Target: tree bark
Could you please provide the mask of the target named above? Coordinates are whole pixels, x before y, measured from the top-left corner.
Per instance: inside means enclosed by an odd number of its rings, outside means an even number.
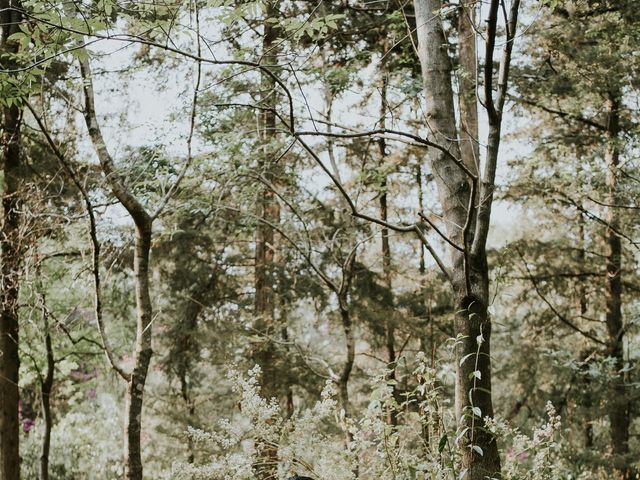
[[[46,311],[43,315],[45,319],[45,342],[47,366],[47,370],[44,378],[41,384],[42,404],[44,421],[44,428],[40,464],[40,476],[41,480],[49,480],[49,461],[51,437],[52,425],[52,415],[50,402],[54,379],[55,365],[50,332]]]
[[[127,400],[125,410],[126,429],[124,446],[126,459],[125,466],[125,479],[130,480],[143,480],[143,467],[141,455],[141,432],[143,399],[145,383],[152,354],[151,337],[152,306],[149,290],[149,258],[152,234],[151,219],[147,215],[140,218],[136,225],[134,265],[136,308],[136,335],[134,361],[134,367],[127,386]]]
[[[345,418],[351,418],[351,413],[348,386],[355,359],[355,341],[352,322],[348,305],[341,305],[340,309],[340,313],[346,344],[346,358],[340,375],[338,381],[338,386],[340,402],[345,414]],[[349,448],[353,441],[353,436],[350,430],[345,430],[345,439],[346,447]]]
[[[477,175],[479,168],[479,140],[477,98],[477,84],[476,79],[478,70],[475,24],[477,0],[465,0],[460,3],[458,25],[458,45],[459,71],[458,75],[459,93],[458,100],[460,116],[460,148],[461,158],[470,171]]]
[[[276,273],[277,264],[276,253],[277,235],[272,225],[280,224],[280,207],[275,191],[263,184],[257,198],[258,217],[266,221],[257,223],[255,242],[255,317],[254,328],[262,338],[253,344],[252,360],[261,367],[261,393],[264,398],[277,398],[285,411],[289,389],[279,365],[277,348],[272,339],[282,334],[283,328],[276,316],[276,292],[274,288],[277,282]],[[261,146],[259,169],[272,185],[280,184],[280,166],[275,163],[276,157],[272,143],[276,138],[277,117],[275,111],[277,104],[277,85],[271,76],[263,72],[261,79],[260,103],[263,108],[259,114],[259,134]],[[271,443],[257,439],[258,462],[253,466],[257,480],[265,480],[276,478],[278,461],[277,447]],[[263,21],[262,53],[261,64],[275,68],[277,61],[279,27],[272,22]],[[279,0],[269,0],[266,4],[265,20],[278,17],[280,4]]]
[[[621,281],[622,259],[622,243],[619,234],[619,220],[615,206],[624,203],[618,192],[619,140],[620,129],[619,106],[619,93],[610,93],[606,104],[607,122],[605,135],[606,141],[605,159],[606,167],[606,182],[608,193],[606,240],[608,250],[606,256],[605,293],[605,317],[608,334],[608,354],[613,360],[614,374],[607,408],[609,412],[611,446],[613,455],[614,467],[625,480],[631,478],[631,472],[628,464],[629,444],[630,404],[625,383],[625,374],[621,372],[624,365],[623,341],[624,333],[622,310],[622,286]]]
[[[2,136],[4,164],[3,199],[3,221],[0,242],[2,261],[1,271],[2,277],[1,291],[0,336],[1,363],[0,376],[0,447],[2,459],[0,479],[11,480],[19,478],[19,416],[18,412],[19,398],[19,319],[18,315],[19,279],[21,274],[20,227],[21,220],[19,192],[20,178],[20,155],[19,151],[20,137],[20,113],[16,107],[4,109],[4,131]]]
[[[469,479],[478,480],[500,476],[500,460],[494,436],[484,429],[484,418],[493,416],[490,351],[491,322],[487,311],[489,282],[487,261],[485,249],[486,231],[476,232],[476,211],[473,200],[477,176],[464,164],[458,144],[451,73],[452,68],[447,49],[448,45],[439,14],[442,4],[441,0],[414,0],[419,51],[426,102],[426,118],[431,140],[443,147],[446,151],[433,148],[428,151],[428,160],[436,182],[440,204],[447,224],[448,238],[459,248],[450,248],[451,277],[457,311],[454,328],[458,339],[456,350],[456,415],[464,432],[463,465]],[[500,133],[498,124],[490,133],[490,139],[496,152]],[[487,196],[484,221],[488,230],[491,198]],[[469,246],[471,241],[480,246],[472,252]],[[488,174],[487,187],[492,187],[492,177]]]
[[[346,345],[346,356],[344,364],[338,380],[338,387],[340,402],[344,411],[344,415],[345,419],[351,418],[351,412],[348,388],[349,382],[355,361],[355,338],[353,324],[351,316],[349,298],[351,286],[353,278],[357,251],[354,247],[343,266],[343,280],[339,289],[335,284],[331,287],[337,295],[341,319]],[[352,447],[354,438],[352,433],[347,427],[345,430],[345,446],[348,450]],[[354,459],[353,472],[355,478],[359,478],[359,465],[357,455]]]
[[[267,336],[276,334],[277,330],[275,322],[276,293],[274,289],[276,281],[274,269],[276,265],[276,230],[269,224],[278,224],[280,220],[280,207],[276,194],[267,186],[262,186],[258,196],[258,216],[266,222],[258,222],[256,229],[255,252],[255,297],[256,329]],[[260,139],[263,143],[259,169],[272,184],[280,183],[273,158],[273,149],[267,144],[275,137],[276,115],[272,110],[262,110],[260,114],[259,131]],[[278,397],[278,372],[272,369],[274,353],[272,343],[266,340],[257,345],[256,359],[262,368],[262,390],[266,397]],[[277,60],[274,49],[277,36],[277,30],[272,23],[264,22],[263,53],[263,64],[274,65]],[[275,108],[276,86],[272,78],[264,73],[261,83],[261,105],[268,109]],[[277,15],[277,2],[269,1],[266,15],[268,18]]]
[[[2,194],[3,220],[0,232],[1,277],[0,282],[0,423],[0,480],[18,480],[20,476],[19,435],[19,319],[19,286],[22,264],[22,237],[21,226],[22,220],[20,191],[21,181],[21,127],[22,110],[15,105],[3,108],[2,145],[3,190]],[[0,17],[2,24],[2,52],[6,54],[16,53],[18,49],[17,44],[8,40],[9,36],[17,31],[21,18],[15,1],[5,0],[0,3]],[[5,68],[10,68],[16,63],[9,57],[4,57]]]
[[[397,396],[396,373],[395,328],[393,315],[388,315],[385,324],[385,342],[387,366],[387,380],[391,385],[394,398]],[[385,163],[387,155],[386,140],[382,136],[378,141],[380,157],[379,167],[381,176],[379,198],[379,211],[381,221],[388,222],[388,182]],[[389,240],[389,229],[382,225],[381,232],[381,247],[383,274],[385,285],[391,297],[392,291],[391,250]],[[386,129],[388,74],[385,67],[387,63],[382,60],[380,71],[382,76],[380,114],[379,124],[381,129]],[[397,409],[393,407],[388,409],[387,416],[387,422],[394,427],[398,425]],[[387,55],[387,39],[384,40],[383,57]]]

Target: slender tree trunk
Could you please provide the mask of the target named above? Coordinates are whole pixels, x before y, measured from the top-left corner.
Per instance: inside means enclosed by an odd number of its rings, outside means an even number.
[[[425,250],[424,246],[421,241],[418,270],[421,278],[420,287],[420,294],[425,312],[422,334],[420,336],[420,350],[426,355],[428,350],[430,350],[431,364],[433,368],[435,361],[435,343],[433,333],[433,319],[431,313],[431,300],[427,294]],[[427,408],[421,406],[420,412],[421,418],[421,431],[425,454],[430,454],[431,437],[432,435],[431,428],[431,418],[427,418],[430,414]],[[426,215],[424,207],[424,192],[422,168],[419,164],[416,167],[416,173],[415,177],[418,193],[418,207],[421,217]],[[424,400],[423,395],[419,395],[419,400],[422,405]]]
[[[392,315],[388,315],[385,324],[385,342],[387,366],[387,381],[390,382],[394,398],[397,398],[396,373],[395,330],[395,320]],[[381,178],[379,200],[379,211],[381,220],[386,222],[388,218],[388,182],[385,163],[387,155],[385,138],[381,137],[378,142],[380,157]],[[392,291],[391,252],[389,240],[389,229],[383,226],[381,230],[381,247],[383,274],[385,285],[389,292],[392,301]],[[386,70],[386,64],[383,60],[380,68],[382,77],[381,93],[380,116],[379,124],[381,129],[386,129],[388,77]],[[397,410],[394,406],[387,411],[387,422],[394,427],[398,425]],[[385,38],[383,52],[384,57],[387,53],[388,43]]]
[[[3,215],[0,233],[1,278],[0,291],[0,480],[18,480],[20,476],[19,435],[19,319],[18,313],[19,289],[22,262],[21,255],[22,250],[20,185],[21,181],[21,134],[20,129],[22,112],[16,105],[2,109],[2,158],[3,182],[2,197]],[[0,17],[2,24],[2,52],[10,54],[17,52],[17,44],[8,40],[9,36],[17,30],[22,16],[14,9],[18,6],[15,1],[5,0],[0,3]],[[10,68],[16,62],[3,56],[4,68]]]
[[[582,368],[584,372],[583,383],[584,400],[583,403],[585,417],[584,426],[584,447],[589,450],[594,446],[593,442],[594,438],[593,434],[592,409],[593,405],[591,379],[588,373],[589,365],[590,351],[586,351],[581,356],[582,364]],[[586,261],[585,248],[585,232],[584,217],[582,213],[578,213],[579,229],[579,235],[577,247],[577,252],[579,264],[584,265]],[[577,309],[580,316],[583,317],[587,314],[588,302],[586,288],[583,280],[579,278],[577,288],[578,297],[577,300]],[[580,153],[577,158],[581,158]]]
[[[267,337],[279,334],[276,323],[276,293],[274,289],[276,281],[275,275],[276,259],[276,231],[270,224],[278,224],[280,220],[280,207],[276,194],[267,186],[263,186],[258,195],[258,216],[266,222],[258,222],[256,229],[255,264],[255,297],[256,329]],[[274,185],[279,183],[277,167],[274,163],[274,149],[268,144],[275,138],[276,116],[273,111],[260,111],[260,140],[263,144],[260,163],[260,172]],[[256,344],[255,359],[262,369],[262,391],[264,396],[278,398],[279,388],[278,370],[274,368],[275,348],[268,338]],[[276,64],[275,44],[277,37],[277,30],[272,23],[264,22],[263,64],[272,65]],[[276,85],[270,76],[263,74],[261,85],[261,105],[267,108],[276,108]],[[277,15],[277,2],[269,1],[266,16],[271,18]]]
[[[2,261],[1,271],[2,277],[1,291],[0,336],[1,363],[0,376],[0,446],[2,458],[1,471],[3,480],[11,480],[19,478],[19,416],[18,412],[19,396],[18,384],[19,380],[19,332],[18,311],[19,281],[21,265],[20,252],[20,225],[21,221],[19,193],[20,160],[19,145],[19,113],[15,107],[4,110],[4,130],[2,135],[4,164],[3,197],[3,221],[0,242]]]
[[[351,413],[348,386],[355,359],[355,340],[352,322],[348,305],[342,305],[340,308],[340,313],[346,344],[346,359],[338,380],[338,387],[340,402],[345,414],[345,418],[351,418]],[[353,443],[353,434],[347,429],[345,439],[347,448]]]
[[[344,418],[349,419],[352,415],[348,390],[349,382],[355,361],[355,336],[348,298],[351,282],[353,275],[353,267],[355,263],[355,250],[352,255],[344,267],[346,278],[342,289],[337,291],[341,319],[346,345],[346,358],[342,370],[338,379],[338,388],[340,403],[344,411]],[[345,448],[348,450],[352,448],[354,439],[353,433],[347,428],[345,430]],[[358,456],[354,455],[353,472],[354,478],[359,478],[359,465]]]
[[[112,192],[127,211],[135,224],[134,263],[135,296],[136,304],[136,331],[133,370],[129,373],[114,365],[115,370],[127,381],[127,391],[125,411],[125,436],[124,446],[125,468],[124,476],[126,480],[143,480],[143,467],[141,455],[141,431],[144,390],[152,353],[152,305],[150,296],[149,273],[149,260],[151,247],[153,218],[128,188],[118,172],[114,161],[107,148],[97,119],[91,70],[88,59],[84,58],[80,63],[85,101],[84,117],[91,141],[99,159],[102,171]]]
[[[472,254],[468,244],[474,237],[475,209],[469,210],[472,187],[471,177],[455,159],[462,159],[458,145],[451,75],[451,63],[447,49],[447,42],[438,12],[442,6],[441,0],[414,0],[420,57],[426,102],[425,106],[430,139],[445,148],[446,152],[433,148],[429,150],[428,160],[435,179],[444,217],[448,226],[448,238],[462,250],[450,248],[451,275],[456,305],[455,332],[459,339],[456,349],[456,413],[461,428],[465,429],[465,445],[463,449],[463,466],[467,471],[467,479],[478,480],[500,476],[500,460],[494,436],[484,429],[483,417],[492,416],[490,345],[491,325],[487,310],[488,304],[488,268],[484,244]]]
[[[47,319],[47,312],[44,313],[45,323],[45,342],[47,366],[47,370],[41,385],[42,403],[44,422],[44,428],[40,464],[40,480],[49,480],[49,461],[51,437],[52,425],[52,415],[50,402],[54,379],[55,367],[55,361],[53,353],[51,338]]]
[[[608,403],[611,445],[615,468],[624,479],[632,478],[628,463],[629,445],[630,404],[625,384],[625,374],[620,372],[624,365],[623,339],[624,333],[622,310],[622,287],[621,280],[622,258],[622,246],[621,239],[617,232],[619,228],[619,221],[615,205],[622,204],[618,191],[619,141],[620,126],[619,111],[619,95],[611,93],[607,101],[607,115],[605,160],[607,169],[606,180],[608,191],[608,198],[606,239],[608,250],[606,258],[605,295],[606,312],[605,316],[608,334],[608,354],[614,361],[614,374]]]
[[[152,306],[149,290],[149,261],[152,233],[152,222],[148,216],[140,222],[136,222],[136,231],[134,265],[136,306],[136,337],[134,362],[134,367],[127,386],[127,398],[125,412],[125,475],[126,480],[141,480],[143,476],[143,467],[141,453],[141,432],[143,399],[146,380],[152,354],[151,337]]]
[[[416,171],[415,176],[418,193],[418,207],[420,215],[422,216],[426,215],[424,208],[424,189],[422,179],[423,175],[422,172],[422,168],[419,163],[416,167]],[[419,268],[419,272],[421,276],[422,280],[421,284],[424,291],[424,276],[426,272],[425,251],[424,245],[420,242]]]

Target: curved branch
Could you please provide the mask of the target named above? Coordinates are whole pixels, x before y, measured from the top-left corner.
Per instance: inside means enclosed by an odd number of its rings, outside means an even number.
[[[220,60],[209,58],[154,41],[142,38],[138,35],[124,34],[105,35],[92,32],[87,32],[54,23],[43,19],[26,11],[20,10],[24,16],[48,26],[67,32],[82,36],[92,37],[94,39],[89,43],[94,43],[99,40],[109,40],[133,43],[144,45],[160,49],[187,58],[206,64],[217,65],[234,65],[247,66],[258,69],[269,76],[282,88],[286,95],[288,100],[290,128],[293,128],[295,116],[294,115],[294,104],[292,95],[285,83],[270,68],[271,66],[263,65],[258,62],[247,61],[243,60]],[[28,70],[36,66],[36,62],[20,69],[4,70],[0,70],[0,73],[16,73]],[[51,55],[44,59],[39,59],[37,63],[39,64],[57,57],[68,51],[64,51]],[[67,50],[69,51],[78,50],[89,44],[82,44]],[[142,33],[147,33],[149,30]]]
[[[398,232],[414,232],[422,242],[425,247],[429,252],[438,266],[449,282],[451,281],[452,277],[445,265],[428,241],[423,231],[417,224],[407,225],[397,225],[366,214],[360,213],[355,204],[342,184],[307,143],[300,137],[300,136],[296,136],[297,140],[306,151],[311,155],[314,160],[329,177],[344,198],[348,205],[352,216],[377,224]]]
[[[97,236],[96,220],[93,205],[87,192],[84,186],[80,181],[76,173],[56,144],[40,118],[30,103],[25,104],[30,111],[39,127],[56,158],[69,177],[80,192],[86,207],[89,220],[89,231],[92,247],[92,275],[94,283],[94,311],[98,328],[102,342],[102,347],[112,368],[126,381],[130,380],[130,375],[115,357],[107,336],[103,318],[102,305],[101,280],[99,271],[100,251],[100,245]]]
[[[202,60],[196,60],[197,68],[196,80],[194,88],[190,118],[190,125],[187,143],[187,158],[175,182],[170,187],[161,201],[156,210],[151,216],[152,221],[158,217],[180,185],[193,159],[192,148],[193,138],[195,130],[195,125],[198,97],[201,82],[202,72]],[[197,56],[201,58],[201,46],[200,23],[198,3],[194,2],[197,38]]]
[[[581,329],[555,308],[551,302],[546,298],[539,288],[537,280],[533,275],[522,253],[519,249],[515,249],[520,257],[527,272],[528,278],[531,282],[538,296],[549,308],[560,321],[575,331],[587,338],[601,345],[607,345],[607,343],[602,341],[590,333]]]
[[[84,55],[79,63],[82,79],[82,84],[85,100],[85,106],[84,117],[88,132],[107,180],[115,196],[129,213],[138,227],[145,230],[149,229],[153,220],[139,200],[125,187],[124,180],[118,172],[112,157],[108,150],[99,125],[96,114],[93,81],[88,56]]]

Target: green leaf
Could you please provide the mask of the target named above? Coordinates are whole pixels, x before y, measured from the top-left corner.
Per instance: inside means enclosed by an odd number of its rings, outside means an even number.
[[[474,353],[471,353],[466,355],[460,360],[459,364],[461,367],[466,360],[474,355]]]
[[[438,452],[441,453],[443,452],[446,446],[448,439],[446,432],[441,438],[439,441],[438,448]]]

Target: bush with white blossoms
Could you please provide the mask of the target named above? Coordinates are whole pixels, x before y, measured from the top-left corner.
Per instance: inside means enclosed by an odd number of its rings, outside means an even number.
[[[240,413],[232,419],[219,422],[217,432],[189,429],[190,437],[211,453],[208,460],[200,464],[173,464],[172,477],[178,480],[254,480],[253,463],[260,461],[256,448],[257,441],[277,444],[278,462],[278,478],[285,479],[294,474],[303,475],[319,480],[389,479],[400,480],[458,480],[465,477],[459,466],[460,452],[455,440],[456,434],[452,415],[442,408],[441,389],[437,386],[435,371],[427,366],[423,356],[419,356],[414,374],[418,387],[398,406],[384,373],[378,377],[369,404],[362,417],[348,419],[339,404],[335,387],[331,382],[327,382],[320,399],[314,406],[285,419],[276,400],[263,399],[259,393],[259,367],[254,367],[245,376],[233,370],[229,375],[240,398]],[[560,445],[556,440],[560,427],[560,418],[549,403],[547,409],[549,420],[527,437],[500,419],[487,419],[487,425],[498,437],[504,447],[503,480],[555,480],[572,478],[567,472]],[[400,420],[398,427],[392,427],[387,421],[388,408],[395,408]]]
[[[502,475],[504,480],[558,480],[567,477],[569,469],[564,460],[562,445],[557,440],[561,427],[561,418],[550,401],[546,406],[548,421],[533,431],[531,436],[523,434],[503,420],[485,417],[486,427],[508,446],[503,456]]]

